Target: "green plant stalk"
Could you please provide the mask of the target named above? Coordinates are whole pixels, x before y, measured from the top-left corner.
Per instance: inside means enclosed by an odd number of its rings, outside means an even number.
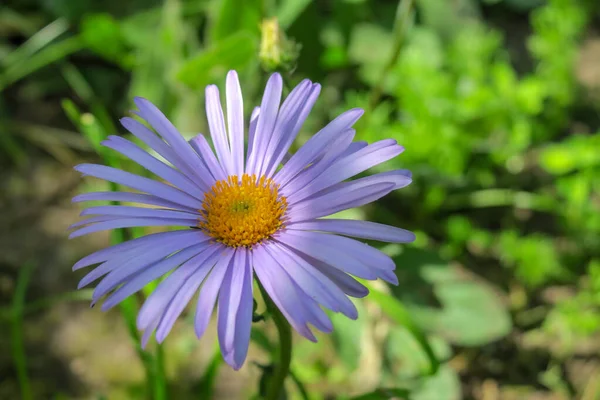
[[[268,310],[277,328],[279,337],[278,360],[275,364],[275,369],[268,388],[265,399],[268,400],[278,400],[284,387],[284,382],[290,371],[292,343],[291,329],[289,323],[268,295],[262,286],[259,283],[260,290]]]
[[[137,303],[135,297],[129,297],[119,304],[120,311],[125,321],[128,332],[133,341],[137,353],[145,368],[147,388],[153,399],[158,400],[166,398],[166,380],[164,376],[163,358],[161,354],[154,357],[142,348],[136,322],[137,316]],[[84,121],[81,114],[72,102],[66,101],[62,105],[68,116],[86,137],[94,149],[108,166],[120,168],[120,160],[99,144],[106,138],[110,127],[100,123],[96,117]],[[128,239],[128,232],[124,229],[111,230],[111,245],[121,243]],[[85,94],[89,95],[88,99],[93,100],[93,94],[86,81],[80,81],[74,86]],[[62,72],[73,77],[82,78],[75,69],[70,69],[68,67]],[[110,182],[109,187],[111,191],[119,191],[118,184]],[[116,206],[119,202],[111,202]]]
[[[401,49],[404,42],[405,34],[408,28],[412,12],[414,0],[400,0],[396,12],[393,31],[394,35],[394,39],[391,57],[385,65],[381,74],[379,80],[372,90],[369,102],[369,110],[372,110],[378,103],[383,92],[383,88],[386,79],[396,63],[400,54]]]
[[[34,264],[27,264],[20,270],[12,305],[11,338],[11,346],[12,354],[22,399],[27,400],[33,399],[29,378],[27,373],[26,358],[25,350],[23,340],[23,314],[26,290],[30,280],[34,268]]]
[[[209,399],[213,398],[213,394],[218,371],[223,362],[223,357],[222,357],[220,348],[217,344],[211,361],[199,383],[199,399]]]
[[[168,398],[167,393],[166,375],[164,365],[164,352],[162,344],[157,343],[156,348],[156,352],[155,357],[153,357],[154,372],[153,389],[154,400],[163,400]]]
[[[0,75],[0,91],[11,84],[40,69],[64,58],[71,54],[81,50],[84,46],[82,41],[79,37],[74,36],[46,47],[30,57],[26,62],[18,63],[12,66],[5,71],[3,75]]]

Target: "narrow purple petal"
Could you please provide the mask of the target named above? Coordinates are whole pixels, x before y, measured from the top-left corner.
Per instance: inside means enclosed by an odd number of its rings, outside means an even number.
[[[290,159],[275,176],[275,180],[283,187],[288,181],[292,179],[319,156],[324,148],[338,137],[339,133],[349,129],[360,117],[364,111],[360,109],[352,109],[342,114],[332,121],[308,140]]]
[[[351,256],[348,248],[340,247],[332,247],[328,238],[324,237],[327,234],[320,234],[312,232],[297,231],[289,230],[275,235],[276,240],[290,247],[333,266],[343,271],[364,279],[373,280],[378,278],[378,271]]]
[[[204,182],[198,175],[191,166],[184,162],[180,156],[166,143],[161,139],[152,131],[140,122],[128,117],[120,119],[121,124],[129,131],[166,160],[183,173],[200,188],[205,190],[210,186],[211,182]]]
[[[187,229],[185,230],[175,231],[154,233],[114,245],[97,251],[89,255],[84,257],[73,266],[74,271],[85,267],[105,261],[124,253],[131,251],[137,251],[145,245],[152,247],[160,243],[171,240],[175,241],[182,237],[193,235],[200,237],[205,235],[199,231],[192,231]]]
[[[246,158],[246,165],[249,161],[250,155],[253,149],[254,138],[258,121],[258,118],[260,114],[260,107],[255,107],[252,112],[249,125],[248,138],[248,144]]]
[[[224,359],[236,370],[240,368],[246,357],[250,336],[252,313],[252,299],[247,297],[252,290],[252,271],[246,249],[237,249],[232,264],[225,277],[219,294],[218,317],[218,330],[219,340]]]
[[[275,242],[265,246],[265,248],[287,273],[290,277],[305,294],[327,308],[335,312],[341,312],[352,318],[357,318],[357,309],[353,304],[335,284],[312,266],[305,260],[292,251]]]
[[[349,145],[352,141],[356,132],[352,128],[341,133],[327,146],[323,149],[320,155],[316,158],[312,164],[281,188],[282,195],[287,197],[299,190],[297,188],[303,188],[314,180],[331,166],[339,156]]]
[[[285,128],[289,130],[292,126],[299,107],[301,107],[306,100],[306,96],[310,90],[311,84],[309,80],[305,79],[293,89],[284,101],[280,108],[274,125],[273,132],[263,154],[262,167],[256,171],[257,175],[263,175],[270,163],[272,157],[275,156],[274,152],[282,136],[286,135]]]
[[[409,243],[415,241],[415,235],[411,232],[400,228],[368,221],[333,219],[322,219],[318,220],[294,223],[290,223],[286,228],[290,230],[295,230],[318,231],[327,232],[367,239],[393,243]]]
[[[141,341],[141,345],[142,349],[145,349],[155,330],[158,324],[159,320],[160,319],[155,319],[148,327],[145,331],[142,337]]]
[[[173,187],[157,181],[107,166],[91,164],[80,164],[74,168],[81,173],[87,175],[119,184],[159,197],[172,202],[196,209],[200,209],[202,205],[201,201]]]
[[[209,170],[215,181],[227,179],[227,175],[225,171],[221,165],[216,158],[209,145],[204,135],[200,134],[190,140],[190,143],[201,157],[206,164]]]
[[[185,206],[151,195],[139,193],[121,192],[111,192],[96,192],[80,194],[73,197],[72,202],[101,201],[112,201],[137,203],[151,205],[168,208],[177,209],[189,212],[197,212],[197,209]]]
[[[240,305],[237,315],[236,331],[234,339],[233,356],[231,366],[237,370],[242,366],[247,356],[249,346],[253,311],[253,269],[249,258],[249,260],[246,266],[247,270],[244,276],[245,279],[243,284]]]
[[[254,269],[258,278],[271,299],[283,314],[294,329],[303,336],[316,343],[316,338],[306,324],[307,320],[301,303],[299,303],[295,291],[289,288],[293,289],[293,285],[289,277],[285,274],[277,273],[280,269],[273,268],[276,264],[272,257],[261,247],[253,249]]]
[[[335,191],[311,198],[294,205],[288,213],[289,221],[294,222],[303,221],[334,214],[344,210],[361,206],[372,202],[390,193],[394,186],[390,183],[379,183],[368,185],[363,185],[362,182],[345,182],[344,186]]]
[[[118,218],[120,219],[111,220],[86,226],[73,232],[69,235],[69,239],[78,237],[92,233],[107,230],[132,227],[155,226],[185,226],[190,227],[193,220],[187,219],[159,218]],[[108,219],[112,217],[104,217]]]
[[[189,167],[189,168],[200,181],[204,183],[205,187],[212,186],[206,181],[207,173],[208,172],[198,156],[179,132],[157,107],[147,100],[139,97],[135,97],[134,101],[140,111],[139,115],[147,121],[171,146],[176,153]]]
[[[289,197],[288,201],[292,203],[296,202],[322,190],[327,188],[332,185],[340,182],[394,157],[402,152],[403,148],[397,145],[395,140],[390,139],[380,141],[364,148],[351,155],[339,160],[334,163],[326,170],[303,188]]]
[[[226,80],[226,90],[227,116],[229,139],[231,145],[232,173],[238,176],[243,175],[244,169],[244,128],[243,105],[243,97],[237,73],[234,71],[229,71]]]
[[[114,221],[120,219],[121,219],[121,217],[111,216],[93,216],[95,217],[91,217],[84,219],[80,220],[70,225],[68,229],[70,230],[73,229],[83,226],[87,225],[101,222]]]
[[[161,343],[166,337],[171,330],[176,320],[188,304],[189,302],[213,267],[216,261],[216,253],[210,249],[206,251],[212,253],[208,260],[201,261],[202,265],[181,285],[166,308],[158,326],[156,334],[157,341]],[[196,259],[195,264],[200,263]]]
[[[362,149],[368,146],[368,143],[365,141],[355,141],[357,142],[352,142],[346,149],[344,152],[339,155],[338,159],[340,159],[353,154]]]
[[[137,271],[168,256],[173,253],[200,243],[208,242],[208,238],[195,235],[179,236],[177,240],[171,239],[162,243],[155,244],[151,248],[150,243],[145,244],[127,252],[120,257],[115,257],[107,261],[91,271],[80,281],[78,288],[85,286],[102,276],[108,273],[114,277],[125,278],[133,274]]]
[[[135,144],[123,138],[113,135],[101,143],[105,147],[110,148],[126,156],[157,176],[172,184],[190,195],[199,199],[203,199],[203,191],[192,181],[188,179],[185,175],[155,158]]]
[[[94,291],[93,297],[93,301],[96,301],[113,289],[119,284],[123,283],[123,285],[113,292],[105,301],[102,306],[102,310],[106,311],[118,304],[126,298],[140,290],[149,283],[163,276],[173,269],[185,262],[205,249],[209,245],[205,243],[200,243],[189,247],[171,256],[148,267],[143,267],[142,271],[138,270],[132,275],[127,276],[119,270],[113,271],[100,282]]]
[[[289,132],[279,144],[275,152],[275,158],[271,163],[270,169],[267,172],[267,176],[271,177],[275,173],[276,169],[283,160],[301,128],[313,107],[320,93],[321,87],[319,84],[313,84],[307,97],[301,108],[296,115],[293,126],[289,128]]]
[[[362,298],[368,295],[369,291],[367,287],[363,285],[347,273],[343,272],[328,264],[308,256],[300,254],[300,256],[308,260],[310,264],[314,266],[318,270],[325,275],[341,289],[346,295],[357,298]]]
[[[138,329],[146,329],[151,323],[154,320],[161,317],[180,289],[184,284],[190,280],[199,281],[199,285],[208,274],[214,265],[219,251],[223,250],[221,246],[217,245],[208,247],[206,250],[189,260],[171,274],[162,282],[158,286],[146,300],[140,310],[137,317],[137,325]],[[165,325],[167,323],[166,318],[162,317]]]
[[[221,255],[217,263],[205,281],[200,291],[195,318],[195,331],[198,338],[200,338],[204,333],[207,327],[214,308],[217,296],[222,284],[225,274],[231,263],[234,253],[233,249],[226,248]]]
[[[89,207],[83,210],[80,215],[82,216],[93,215],[118,216],[123,217],[133,217],[164,218],[187,219],[198,222],[199,215],[197,212],[193,213],[184,211],[148,208],[131,206],[111,205],[107,205],[105,206],[97,206]]]
[[[207,118],[216,153],[220,163],[227,174],[230,175],[233,173],[233,169],[231,156],[224,119],[223,113],[220,100],[219,89],[214,85],[208,85],[205,90],[205,105]]]
[[[281,75],[275,72],[269,79],[266,86],[260,107],[260,113],[256,130],[258,132],[253,137],[253,144],[249,159],[248,165],[246,165],[246,173],[251,174],[258,174],[261,168],[263,159],[266,153],[267,147],[272,135],[277,118],[281,97],[283,85]]]

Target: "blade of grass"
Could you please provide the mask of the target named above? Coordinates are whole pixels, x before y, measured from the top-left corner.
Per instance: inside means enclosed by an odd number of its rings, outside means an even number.
[[[46,47],[26,60],[10,67],[0,77],[0,91],[19,80],[32,73],[46,66],[62,59],[82,49],[84,45],[82,41],[77,35],[52,44]]]
[[[168,398],[167,393],[167,386],[165,369],[164,364],[164,350],[162,344],[157,343],[156,348],[156,353],[153,359],[154,374],[153,387],[154,400],[163,400]]]
[[[429,360],[430,366],[429,371],[425,371],[429,375],[435,375],[439,369],[440,363],[431,346],[427,338],[420,328],[416,326],[409,312],[400,301],[390,295],[376,289],[364,281],[361,282],[370,289],[369,299],[374,301],[381,309],[388,316],[396,323],[404,327],[410,332],[420,345]]]
[[[162,365],[162,355],[160,355],[161,359],[157,361],[151,354],[142,348],[139,333],[137,329],[136,321],[138,306],[135,296],[130,296],[120,303],[120,311],[125,321],[127,330],[134,344],[137,353],[144,366],[146,374],[146,381],[148,393],[151,394],[153,399],[158,400],[166,398],[166,387]],[[82,132],[96,152],[104,159],[105,164],[116,168],[120,168],[120,161],[111,153],[99,144],[107,137],[106,127],[102,126],[94,115],[90,114],[82,114],[75,104],[69,100],[64,100],[62,104],[64,111],[75,126]],[[111,231],[111,244],[117,244],[126,241],[129,235],[125,229],[117,229]],[[110,190],[114,191],[118,191],[118,185],[110,182]],[[112,204],[118,204],[118,202],[112,202]]]
[[[36,53],[48,45],[68,30],[68,24],[66,20],[62,18],[59,18],[46,26],[34,34],[25,42],[6,56],[0,63],[6,68],[9,68],[13,65],[24,63]]]
[[[23,339],[23,315],[26,291],[31,277],[35,267],[34,263],[28,263],[20,269],[12,305],[11,338],[11,347],[13,360],[16,372],[22,399],[27,400],[33,399],[30,382],[27,372],[26,356]]]
[[[22,312],[23,316],[42,310],[49,308],[58,303],[73,301],[88,301],[92,300],[93,289],[83,289],[75,291],[60,294],[60,295],[43,298],[24,305]],[[10,321],[12,317],[12,309],[10,306],[5,308],[0,308],[0,320]]]
[[[219,346],[217,343],[214,353],[210,362],[205,372],[199,382],[199,394],[198,399],[211,399],[213,395],[217,376],[219,368],[223,364],[223,360]]]

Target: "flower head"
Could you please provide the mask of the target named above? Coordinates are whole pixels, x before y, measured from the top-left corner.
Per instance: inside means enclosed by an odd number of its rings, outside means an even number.
[[[353,141],[355,133],[352,127],[362,114],[361,109],[352,109],[342,114],[314,135],[293,156],[286,155],[319,94],[320,86],[304,79],[281,104],[282,82],[279,74],[272,75],[267,84],[260,107],[252,113],[246,138],[241,91],[236,72],[230,71],[226,83],[226,119],[223,113],[218,89],[213,85],[206,88],[206,111],[214,152],[202,134],[188,142],[156,107],[145,99],[135,98],[138,114],[154,131],[132,118],[122,118],[122,125],[167,162],[160,161],[129,140],[111,135],[103,144],[131,159],[167,183],[101,165],[83,164],[76,167],[81,173],[129,187],[136,192],[97,192],[75,196],[74,201],[112,201],[143,204],[143,207],[120,205],[94,206],[85,209],[81,214],[90,217],[76,223],[71,238],[103,230],[144,226],[178,226],[184,229],[150,234],[103,249],[85,257],[75,264],[74,270],[97,264],[81,281],[80,288],[101,278],[93,293],[93,304],[106,295],[102,310],[109,309],[154,280],[168,275],[146,300],[138,315],[137,326],[144,330],[143,345],[155,331],[157,341],[162,342],[187,304],[198,293],[194,327],[198,338],[204,334],[216,302],[218,306],[218,336],[224,359],[237,370],[245,361],[249,343],[253,308],[253,277],[257,278],[273,301],[297,332],[311,340],[316,340],[308,324],[324,332],[332,331],[332,324],[322,307],[356,319],[358,311],[348,297],[364,297],[369,291],[350,275],[366,279],[381,279],[397,285],[394,262],[384,253],[351,237],[389,242],[411,242],[415,236],[409,231],[373,222],[322,218],[346,209],[362,206],[411,183],[411,174],[405,170],[394,170],[352,180],[348,179],[401,153],[403,149],[393,140],[384,140],[371,144]]]

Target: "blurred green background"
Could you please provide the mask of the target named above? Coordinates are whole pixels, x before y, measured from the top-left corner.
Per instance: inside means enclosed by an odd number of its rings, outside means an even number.
[[[307,77],[324,85],[319,101],[303,129],[300,143],[346,108],[361,107],[367,111],[357,126],[357,139],[371,141],[394,137],[407,151],[383,167],[412,169],[414,184],[369,207],[345,215],[395,224],[418,232],[414,245],[383,247],[396,260],[400,286],[370,283],[373,294],[357,303],[361,315],[356,322],[334,314],[335,333],[319,336],[319,345],[294,337],[293,379],[287,379],[287,397],[293,399],[389,399],[446,400],[463,399],[600,399],[600,3],[591,0],[320,0],[2,0],[0,14],[0,399],[127,399],[131,398],[246,399],[257,394],[276,341],[271,321],[255,322],[249,357],[240,373],[221,365],[214,328],[200,341],[195,339],[189,316],[183,317],[163,345],[140,353],[129,322],[143,296],[134,297],[122,309],[105,313],[89,307],[90,290],[74,291],[85,271],[71,272],[73,261],[109,243],[108,232],[67,242],[65,229],[78,218],[79,207],[69,201],[74,194],[103,188],[101,183],[80,179],[71,166],[83,161],[107,162],[143,174],[142,169],[97,147],[107,134],[126,134],[116,122],[132,108],[132,96],[143,96],[157,104],[188,137],[207,130],[203,107],[203,87],[211,82],[222,86],[227,69],[239,70],[248,113],[258,103],[268,71],[281,70],[289,88]]]

